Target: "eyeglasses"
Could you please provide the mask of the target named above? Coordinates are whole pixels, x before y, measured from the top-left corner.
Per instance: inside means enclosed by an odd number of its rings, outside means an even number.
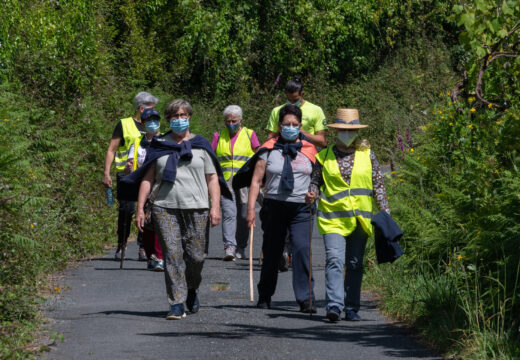
[[[182,113],[173,114],[171,117],[171,119],[178,119],[183,118],[187,118],[190,116],[186,113],[182,112]]]

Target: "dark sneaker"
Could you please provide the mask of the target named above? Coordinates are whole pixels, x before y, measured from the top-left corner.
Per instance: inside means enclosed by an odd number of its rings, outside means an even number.
[[[144,249],[142,248],[140,248],[138,252],[138,261],[147,261],[148,259],[146,255],[146,253]]]
[[[361,319],[361,317],[355,311],[351,310],[346,310],[345,320],[350,321],[360,321]]]
[[[235,260],[235,256],[236,248],[233,246],[229,246],[225,248],[225,256],[223,257],[223,261],[233,261]]]
[[[269,309],[271,308],[270,304],[271,300],[266,298],[260,297],[257,303],[256,307],[260,309]]]
[[[300,312],[305,313],[315,313],[317,312],[315,306],[314,307],[314,302],[313,300],[313,305],[311,310],[309,300],[305,300],[304,302],[299,303],[300,307]]]
[[[188,310],[193,313],[197,313],[199,311],[200,305],[196,289],[189,289],[188,292],[186,303]]]
[[[289,268],[291,261],[290,257],[288,253],[284,251],[282,255],[279,260],[279,264],[278,268],[280,272],[286,272],[290,269]]]
[[[170,312],[167,314],[166,319],[169,320],[179,320],[185,317],[186,317],[186,313],[184,311],[184,305],[182,304],[177,304],[175,305],[171,305]]]
[[[339,320],[341,313],[340,309],[338,307],[334,306],[330,307],[332,308],[329,308],[326,315],[327,319],[329,319],[330,322],[335,322]]]

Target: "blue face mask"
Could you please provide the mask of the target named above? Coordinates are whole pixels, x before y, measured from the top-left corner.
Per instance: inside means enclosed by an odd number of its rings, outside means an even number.
[[[156,134],[160,127],[160,121],[158,120],[150,120],[145,123],[145,125],[146,131],[151,134]]]
[[[240,123],[236,124],[226,124],[226,128],[228,129],[230,133],[234,133],[239,129],[240,125]]]
[[[282,128],[281,135],[283,138],[289,141],[295,140],[298,136],[300,132],[300,131],[299,127],[283,126]]]
[[[292,105],[299,107],[302,105],[302,100],[299,100],[299,101],[295,103],[290,103],[292,102],[287,101],[288,106],[289,104]]]
[[[182,133],[186,132],[189,127],[189,118],[184,119],[180,118],[182,119],[174,119],[170,120],[170,127],[172,131],[178,134],[182,134]]]

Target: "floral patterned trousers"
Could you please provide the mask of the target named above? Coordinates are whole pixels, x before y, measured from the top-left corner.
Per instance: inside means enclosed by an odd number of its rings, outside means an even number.
[[[153,205],[152,216],[154,223],[154,229],[159,238],[163,251],[165,266],[165,279],[168,301],[172,305],[185,303],[188,289],[198,289],[201,282],[201,277],[209,231],[208,223],[209,217],[209,209],[169,209]]]

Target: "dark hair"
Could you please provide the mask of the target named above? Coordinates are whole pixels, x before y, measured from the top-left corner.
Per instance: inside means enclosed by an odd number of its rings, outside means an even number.
[[[298,119],[298,121],[301,125],[302,119],[302,113],[299,107],[296,106],[291,104],[286,105],[280,109],[279,116],[279,123],[282,123],[285,116],[288,115],[295,115]]]
[[[285,86],[285,91],[288,93],[293,93],[298,92],[298,94],[301,94],[303,89],[303,85],[301,79],[298,77],[294,77],[293,79],[288,81]]]

